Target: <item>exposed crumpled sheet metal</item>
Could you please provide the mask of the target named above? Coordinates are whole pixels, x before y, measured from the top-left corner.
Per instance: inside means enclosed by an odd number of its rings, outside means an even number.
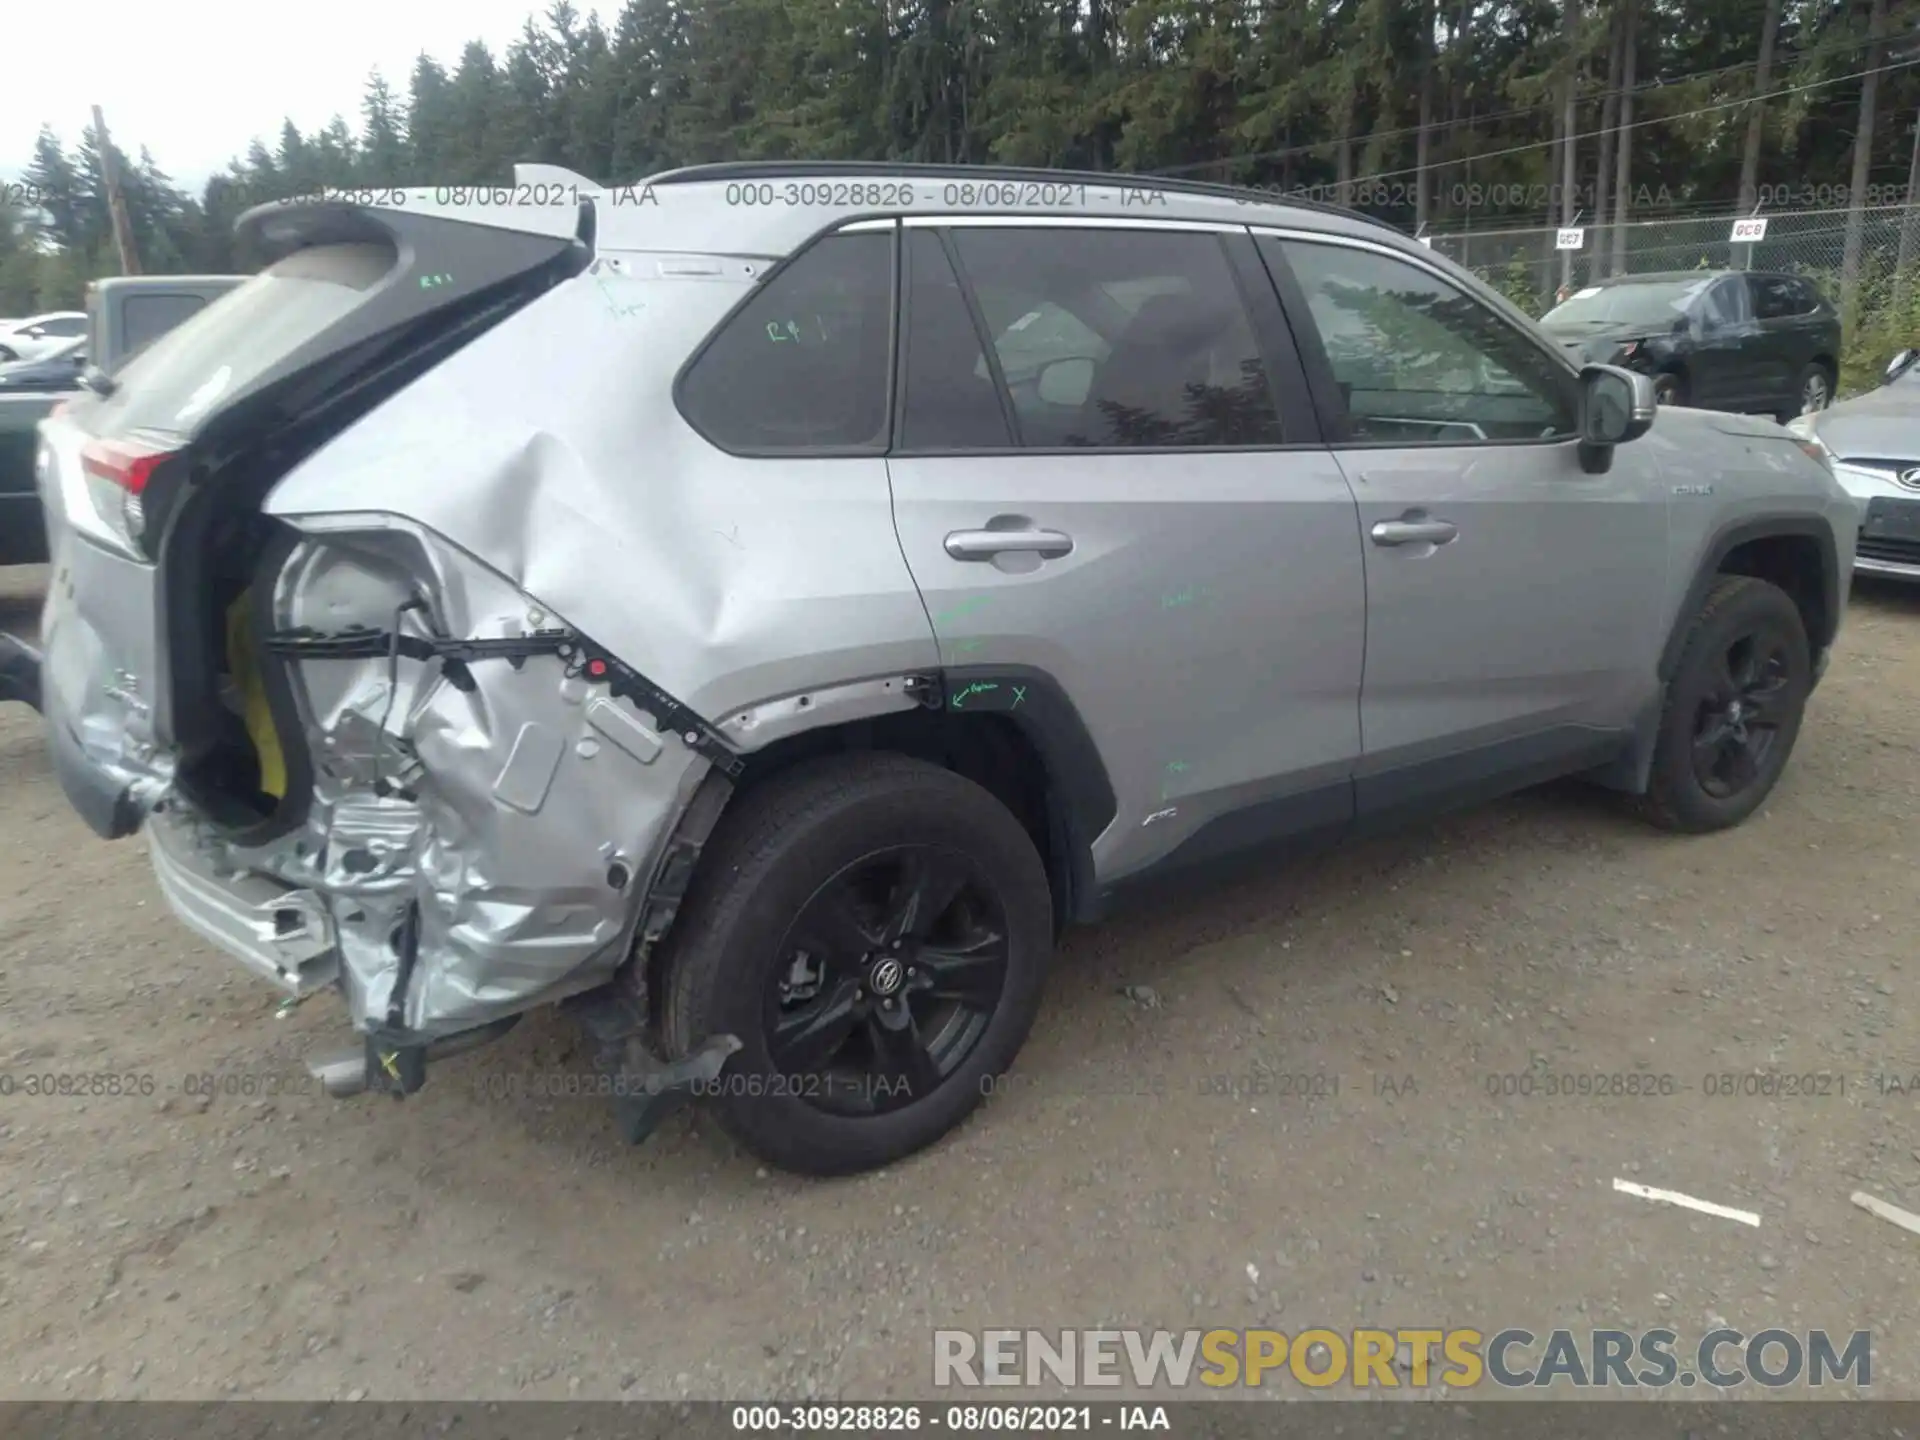
[[[331,913],[351,1015],[361,1029],[387,1021],[401,967],[399,937],[411,906],[418,906],[417,956],[400,1017],[406,1028],[429,1036],[453,1033],[605,981],[626,955],[639,899],[667,830],[708,762],[672,739],[643,760],[631,745],[608,743],[594,708],[614,706],[628,729],[648,733],[648,719],[551,655],[471,663],[472,691],[454,685],[437,659],[306,659],[291,663],[315,773],[315,797],[304,829],[263,848],[230,852],[233,862],[319,894]],[[507,582],[426,532],[375,517],[331,517],[333,532],[301,543],[283,570],[274,595],[276,625],[332,633],[358,625],[390,631],[399,620],[409,633],[491,638],[565,625]],[[416,597],[426,602],[427,614],[402,612]]]

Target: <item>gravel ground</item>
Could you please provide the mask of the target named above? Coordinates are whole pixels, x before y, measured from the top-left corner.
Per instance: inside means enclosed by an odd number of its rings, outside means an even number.
[[[151,1076],[151,1096],[6,1099],[0,1117],[0,1394],[21,1398],[909,1397],[930,1395],[933,1327],[1446,1326],[1670,1326],[1692,1339],[1716,1325],[1875,1331],[1874,1393],[1920,1396],[1920,1239],[1848,1204],[1856,1188],[1920,1210],[1920,1047],[1905,983],[1917,917],[1920,594],[1863,586],[1784,782],[1748,826],[1707,840],[1667,839],[1575,786],[1535,792],[1382,841],[1354,845],[1070,937],[1014,1083],[935,1150],[869,1178],[822,1184],[765,1172],[695,1117],[679,1118],[639,1149],[619,1144],[601,1100],[489,1099],[495,1077],[586,1065],[568,1021],[536,1016],[495,1047],[445,1063],[419,1097],[331,1103],[297,1082],[275,1095],[187,1095],[187,1076],[216,1071],[268,1086],[343,1034],[329,999],[276,1019],[275,996],[173,923],[156,895],[140,841],[99,843],[66,808],[25,707],[0,709],[0,1072]],[[1489,1094],[1489,1082],[1532,1068],[1538,1073],[1673,1075],[1674,1095],[1569,1099]],[[1773,1071],[1845,1075],[1844,1095],[1708,1096],[1703,1076]],[[1615,1193],[1619,1177],[1761,1214],[1759,1229]],[[13,572],[0,625],[28,623],[35,572]]]

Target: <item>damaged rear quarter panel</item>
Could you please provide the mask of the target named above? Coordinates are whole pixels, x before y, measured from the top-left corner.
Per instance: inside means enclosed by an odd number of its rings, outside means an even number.
[[[299,832],[236,859],[324,897],[333,919],[351,1011],[363,1026],[387,1019],[401,968],[400,936],[411,908],[417,916],[417,956],[400,1017],[407,1029],[430,1036],[458,1031],[604,981],[626,955],[637,896],[676,815],[709,763],[684,745],[609,744],[595,707],[615,707],[628,731],[649,734],[646,718],[556,654],[535,654],[515,662],[494,657],[457,666],[436,658],[290,659],[315,778],[313,803]],[[429,628],[464,638],[514,636],[565,624],[483,567],[412,526],[345,514],[295,549],[276,585],[275,618],[281,628],[330,634],[358,625],[426,636]],[[424,615],[402,610],[415,596],[426,602]]]
[[[568,282],[488,332],[304,461],[271,492],[264,508],[311,537],[281,574],[276,621],[332,634],[356,624],[387,631],[411,592],[425,592],[443,633],[466,639],[563,625],[584,635],[710,722],[781,697],[934,667],[938,651],[894,532],[882,458],[780,460],[731,458],[712,448],[679,418],[670,394],[678,366],[769,264],[722,258],[718,277],[655,255],[628,255]],[[302,659],[296,665],[319,776],[311,827],[325,832],[324,874],[307,878],[331,898],[355,1020],[364,1025],[384,1018],[400,963],[393,939],[409,899],[420,903],[419,948],[403,1019],[420,1033],[449,1033],[598,982],[625,958],[647,879],[708,762],[551,656],[472,663],[470,693],[444,679],[439,661]],[[416,800],[375,794],[376,779],[402,782]],[[271,867],[295,884],[297,867],[281,846]],[[608,883],[614,865],[630,877],[623,892]],[[388,669],[400,676],[389,715]]]
[[[268,497],[268,512],[291,518],[347,511],[390,512],[431,530],[484,562],[711,721],[772,698],[828,685],[930,668],[937,663],[937,647],[893,528],[887,472],[882,458],[749,459],[727,456],[695,434],[672,404],[672,378],[687,356],[748,288],[770,262],[720,258],[723,277],[686,276],[685,257],[632,254],[601,262],[483,335],[297,467]]]

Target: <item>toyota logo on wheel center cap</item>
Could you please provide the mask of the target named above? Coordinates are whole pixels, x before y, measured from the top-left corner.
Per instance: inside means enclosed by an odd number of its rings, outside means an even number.
[[[905,968],[899,960],[889,957],[878,962],[870,972],[869,982],[874,993],[883,997],[891,995],[898,991],[905,977]]]

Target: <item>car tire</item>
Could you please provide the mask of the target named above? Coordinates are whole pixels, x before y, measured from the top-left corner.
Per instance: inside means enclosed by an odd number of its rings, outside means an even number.
[[[703,856],[689,901],[666,941],[663,1027],[669,1052],[684,1057],[716,1033],[736,1035],[742,1046],[702,1095],[723,1129],[755,1156],[785,1170],[822,1177],[868,1171],[927,1147],[961,1122],[1014,1059],[1037,1015],[1052,945],[1052,906],[1046,871],[1032,839],[1012,813],[984,788],[945,769],[900,755],[864,754],[803,763],[748,793],[724,815]],[[961,889],[916,915],[904,896],[941,894],[954,883]],[[984,999],[993,963],[1000,967],[992,1001]],[[903,933],[905,950],[886,939]]]
[[[1686,406],[1688,397],[1688,387],[1684,376],[1674,371],[1662,371],[1654,376],[1655,395],[1657,404],[1667,406]]]
[[[1799,731],[1812,682],[1810,649],[1801,613],[1787,593],[1766,582],[1742,575],[1718,578],[1690,625],[1667,694],[1647,791],[1639,800],[1643,815],[1662,829],[1685,833],[1707,833],[1740,824],[1766,799],[1787,763]]]
[[[1834,377],[1827,367],[1816,362],[1807,364],[1800,374],[1795,388],[1796,405],[1783,412],[1779,418],[1782,424],[1802,415],[1816,413],[1826,409],[1833,403],[1834,389]]]

